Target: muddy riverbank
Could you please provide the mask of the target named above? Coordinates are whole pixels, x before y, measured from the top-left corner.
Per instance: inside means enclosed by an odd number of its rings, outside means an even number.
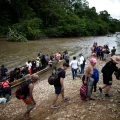
[[[113,83],[111,92],[113,95],[113,97],[106,99],[104,96],[104,94],[100,95],[98,91],[95,93],[93,93],[93,97],[97,100],[93,101],[84,102],[80,100],[79,90],[81,85],[82,85],[82,82],[80,78],[75,79],[77,80],[72,80],[71,71],[70,67],[66,72],[66,77],[64,81],[65,85],[65,96],[70,98],[70,101],[68,102],[63,103],[61,100],[61,96],[59,99],[57,103],[60,104],[60,108],[54,110],[49,107],[51,106],[54,96],[54,87],[49,85],[47,82],[47,78],[45,77],[43,81],[38,82],[35,86],[34,92],[34,96],[37,103],[36,107],[35,108],[32,112],[31,115],[32,119],[30,120],[119,120],[120,118],[120,106],[119,102],[120,98],[120,93],[117,92],[117,89],[119,89],[120,83],[120,81],[116,80],[115,76],[113,76]],[[25,111],[26,107],[24,103],[20,100],[20,101],[13,97],[8,103],[4,104],[0,104],[0,120],[8,120],[6,119],[15,120],[21,119],[21,117]],[[106,63],[98,60],[97,65],[98,70],[99,68],[100,75],[100,79],[98,85],[99,86],[103,85],[102,80],[102,76],[101,71],[100,73],[102,66]],[[87,62],[89,62],[88,59]]]

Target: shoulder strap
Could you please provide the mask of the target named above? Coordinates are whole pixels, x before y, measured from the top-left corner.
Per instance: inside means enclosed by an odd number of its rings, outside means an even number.
[[[20,89],[24,88],[27,84],[28,86],[28,81],[24,81],[20,86]]]

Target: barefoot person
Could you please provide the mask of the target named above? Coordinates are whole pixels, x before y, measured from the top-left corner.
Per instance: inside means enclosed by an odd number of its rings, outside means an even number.
[[[29,80],[29,84],[27,89],[26,87],[27,95],[26,99],[24,99],[22,100],[26,103],[27,107],[27,110],[24,115],[25,117],[30,118],[30,111],[35,107],[36,103],[33,97],[33,95],[34,83],[36,83],[37,82],[39,78],[38,75],[32,75],[31,80]]]
[[[64,83],[65,73],[65,69],[66,71],[69,66],[69,64],[67,63],[63,63],[63,67],[62,68],[58,68],[60,72],[59,71],[58,78],[59,79],[54,82],[55,94],[55,98],[51,107],[52,108],[57,108],[60,106],[56,105],[56,104],[58,97],[61,93],[62,97],[63,102],[64,101],[68,101],[69,99],[68,98],[64,98]]]
[[[35,84],[38,80],[38,75],[32,75],[30,80],[29,78],[28,80],[23,82],[20,86],[15,93],[15,94],[18,99],[22,99],[25,104],[27,105],[27,109],[25,113],[24,112],[24,117],[27,119],[31,118],[30,117],[30,111],[35,107],[36,103],[33,97],[33,96],[34,82]]]
[[[111,57],[111,61],[110,61],[107,63],[106,64],[102,69],[103,76],[103,80],[104,86],[100,87],[99,90],[102,94],[102,89],[105,89],[105,97],[111,97],[110,93],[110,89],[112,84],[112,76],[113,72],[118,70],[117,66],[115,65],[120,63],[120,57],[119,56],[115,56],[115,55]]]

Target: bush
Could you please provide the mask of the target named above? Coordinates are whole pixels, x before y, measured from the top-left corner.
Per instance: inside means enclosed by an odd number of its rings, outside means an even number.
[[[25,34],[27,39],[32,40],[40,38],[40,37],[42,33],[41,31],[42,23],[41,19],[37,18],[34,18],[30,20],[25,20],[13,26],[13,30],[14,29]]]
[[[8,37],[8,41],[13,42],[26,42],[27,40],[26,36],[25,38],[21,33],[19,33],[15,30],[13,30],[9,28]]]
[[[44,34],[49,37],[61,37],[62,36],[60,32],[57,28],[48,28],[44,30]]]

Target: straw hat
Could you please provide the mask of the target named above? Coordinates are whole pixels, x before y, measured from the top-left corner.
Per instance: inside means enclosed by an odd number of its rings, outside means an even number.
[[[39,56],[38,58],[37,56],[36,60],[40,60]]]
[[[115,63],[119,64],[120,62],[120,56],[114,56],[116,55],[112,56],[111,58]]]

